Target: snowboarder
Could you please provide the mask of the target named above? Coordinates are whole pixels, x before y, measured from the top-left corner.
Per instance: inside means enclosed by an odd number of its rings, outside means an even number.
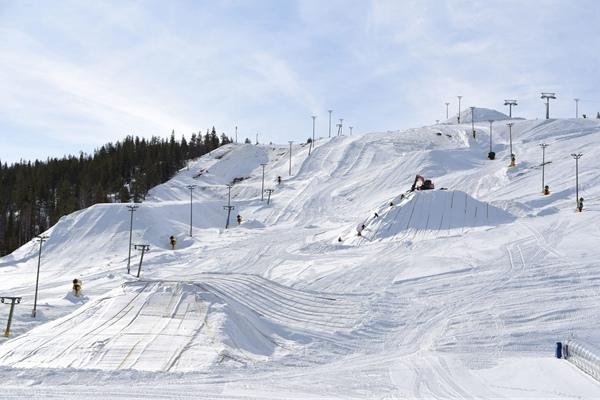
[[[393,201],[392,203],[391,201],[389,204],[390,207],[393,207],[394,205]]]
[[[338,242],[342,242],[343,241],[340,235],[338,238]]]
[[[374,219],[378,218],[379,216],[377,212],[375,212],[374,215]]]
[[[583,208],[583,205],[584,199],[585,198],[581,197],[578,202],[578,203],[577,207],[579,212],[582,212]]]
[[[172,250],[174,250],[176,245],[176,239],[172,234],[169,239]]]
[[[281,185],[282,180],[281,176],[277,176],[277,184],[280,185]]]
[[[76,297],[80,297],[80,293],[82,284],[80,280],[76,279],[73,279],[72,284],[73,282],[73,286],[74,296]]]
[[[240,214],[238,214],[237,217],[237,221],[238,225],[240,225],[242,221],[242,218]]]
[[[544,195],[548,195],[550,194],[549,187],[550,186],[546,185],[544,187]]]

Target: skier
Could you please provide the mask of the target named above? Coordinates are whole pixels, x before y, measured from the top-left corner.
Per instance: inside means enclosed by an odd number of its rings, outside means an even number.
[[[375,212],[374,215],[374,219],[378,218],[379,216],[377,212]]]
[[[74,296],[76,297],[80,297],[81,285],[82,287],[81,283],[82,282],[77,279],[73,279],[72,284],[73,282],[73,286]]]
[[[280,177],[282,176],[277,176],[277,184],[280,185],[281,185],[282,178]]]
[[[515,165],[516,160],[516,156],[513,154],[511,154],[511,162],[509,166],[514,167]]]
[[[169,239],[172,250],[174,250],[176,245],[176,239],[172,234]]]
[[[582,212],[583,208],[583,205],[584,199],[585,198],[581,197],[578,202],[578,206],[577,207],[579,212]]]
[[[548,195],[550,194],[549,187],[550,186],[546,185],[544,187],[544,195]]]
[[[338,238],[338,242],[342,243],[341,242],[343,241],[340,235]]]
[[[238,214],[237,217],[237,221],[238,225],[240,225],[242,221],[242,218],[240,214]]]

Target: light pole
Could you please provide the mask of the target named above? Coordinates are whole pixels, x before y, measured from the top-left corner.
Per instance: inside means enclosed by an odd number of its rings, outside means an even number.
[[[489,150],[488,157],[491,161],[492,160],[495,158],[495,155],[492,150],[492,127],[494,120],[489,120],[490,128],[490,133]]]
[[[228,204],[225,206],[222,207],[226,210],[227,210],[227,217],[225,229],[228,229],[229,225],[231,209],[232,211],[235,207],[236,206],[232,206],[230,202],[231,196],[231,191],[232,185],[230,184],[227,185],[228,189]]]
[[[262,167],[262,175],[261,192],[261,201],[265,200],[264,199],[264,187],[265,169],[266,163],[262,163],[260,164]]]
[[[461,104],[461,100],[463,96],[457,96],[458,100],[458,114],[457,121],[458,119],[458,124],[460,124],[460,120]]]
[[[292,164],[292,145],[293,141],[289,141],[290,150],[289,151],[289,176],[291,176]]]
[[[185,186],[190,190],[190,230],[189,234],[191,238],[193,235],[192,231],[193,221],[192,217],[193,213],[193,206],[192,208],[193,200],[193,190],[198,186],[194,184],[193,184]]]
[[[15,304],[19,304],[21,301],[21,297],[1,296],[0,297],[0,302],[4,304],[6,300],[10,300],[10,309],[7,324],[6,331],[5,329],[4,335],[5,337],[9,337],[11,324],[14,311],[14,308]]]
[[[146,244],[135,244],[134,247],[137,250],[141,250],[141,256],[138,268],[137,274],[137,278],[139,278],[140,277],[143,260],[145,252],[149,251],[150,246]]]
[[[125,207],[127,207],[130,213],[130,220],[129,241],[129,249],[128,256],[127,273],[130,274],[130,263],[131,257],[132,237],[132,236],[133,214],[139,206],[135,205],[128,205]]]
[[[515,166],[515,158],[516,158],[513,152],[512,143],[512,127],[514,123],[510,122],[511,123],[507,123],[507,125],[509,128],[509,136],[510,152],[511,160],[510,165],[511,167]]]
[[[517,100],[513,99],[507,99],[509,100],[504,100],[504,105],[507,106],[508,104],[509,108],[509,117],[512,118],[512,106],[517,106]]]
[[[582,156],[584,154],[580,153],[572,153],[571,156],[575,159],[576,163],[576,207],[580,206],[579,205],[578,183],[578,161]]]
[[[475,107],[473,106],[470,107],[471,112],[472,128],[472,133],[474,139],[476,135],[476,132],[474,128],[474,113]]]
[[[545,150],[549,145],[545,143],[540,144],[540,146],[542,149],[542,165],[541,163],[542,169],[542,193],[545,194],[545,165],[551,163],[549,162],[545,162]]]
[[[271,195],[274,190],[275,189],[265,189],[265,190],[268,194],[267,205],[271,204],[270,203],[270,199]]]
[[[541,98],[546,100],[546,119],[549,119],[549,103],[550,99],[556,99],[556,97],[555,93],[543,92],[541,94]]]
[[[576,118],[578,118],[578,103],[580,99],[578,98],[574,98],[575,103],[576,107]]]
[[[38,263],[37,267],[36,282],[34,299],[34,303],[32,313],[32,317],[35,318],[36,316],[37,303],[39,283],[40,268],[41,262],[42,246],[43,242],[47,240],[48,238],[47,236],[39,235],[35,238],[39,243]]]
[[[350,137],[352,134],[353,126],[349,126]]]
[[[331,122],[332,114],[333,110],[328,110],[329,116],[329,138],[331,138]]]
[[[256,136],[256,145],[260,144],[259,143],[258,138],[259,135],[257,131]]]
[[[311,154],[311,150],[313,146],[315,138],[315,123],[317,116],[315,115],[313,115],[311,116],[312,120],[312,137],[311,142],[309,148],[309,155]]]
[[[450,104],[449,102],[445,102],[446,108],[446,120],[448,120],[449,116],[449,104]]]

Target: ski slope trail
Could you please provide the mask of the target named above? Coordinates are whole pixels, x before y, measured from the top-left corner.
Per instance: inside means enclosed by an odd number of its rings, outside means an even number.
[[[594,322],[600,318],[600,270],[598,266],[600,229],[600,161],[592,155],[600,153],[599,120],[511,120],[516,167],[510,167],[508,119],[500,113],[477,109],[474,125],[447,123],[406,130],[317,139],[309,156],[307,144],[283,145],[230,144],[191,162],[170,180],[152,189],[133,214],[132,243],[149,245],[138,278],[127,273],[130,214],[124,204],[99,204],[64,217],[49,232],[42,249],[37,318],[31,318],[39,245],[33,241],[0,260],[0,294],[23,296],[23,303],[16,305],[11,338],[0,338],[1,387],[5,398],[90,398],[314,398],[597,398],[600,384],[553,356],[555,342],[571,337],[599,344],[600,336]],[[579,194],[585,198],[584,212],[576,214],[573,152],[584,152],[579,165]],[[416,173],[434,181],[436,190],[408,192]],[[540,142],[547,142],[545,174],[551,195],[541,194]],[[497,159],[487,160],[490,138],[488,119],[493,119],[493,148]],[[71,295],[71,280],[83,280],[83,297]],[[133,249],[130,266],[136,274],[141,254]],[[227,201],[234,206],[229,228],[225,229]],[[174,250],[168,245],[171,234],[178,239]],[[262,189],[273,189],[268,205]],[[365,224],[361,238],[355,229]],[[6,306],[0,324],[6,323]]]

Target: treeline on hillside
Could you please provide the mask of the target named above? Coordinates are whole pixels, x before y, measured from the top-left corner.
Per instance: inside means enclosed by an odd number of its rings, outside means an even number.
[[[185,161],[205,154],[232,141],[223,134],[219,138],[214,127],[204,135],[194,133],[188,141],[183,137],[177,141],[174,131],[168,140],[155,137],[150,139],[128,136],[122,141],[107,144],[96,150],[93,155],[83,154],[59,158],[50,158],[45,161],[21,162],[10,165],[0,163],[0,255],[8,254],[57,222],[63,216],[100,202],[138,202],[143,200],[149,189],[169,179],[180,169],[185,166]]]

